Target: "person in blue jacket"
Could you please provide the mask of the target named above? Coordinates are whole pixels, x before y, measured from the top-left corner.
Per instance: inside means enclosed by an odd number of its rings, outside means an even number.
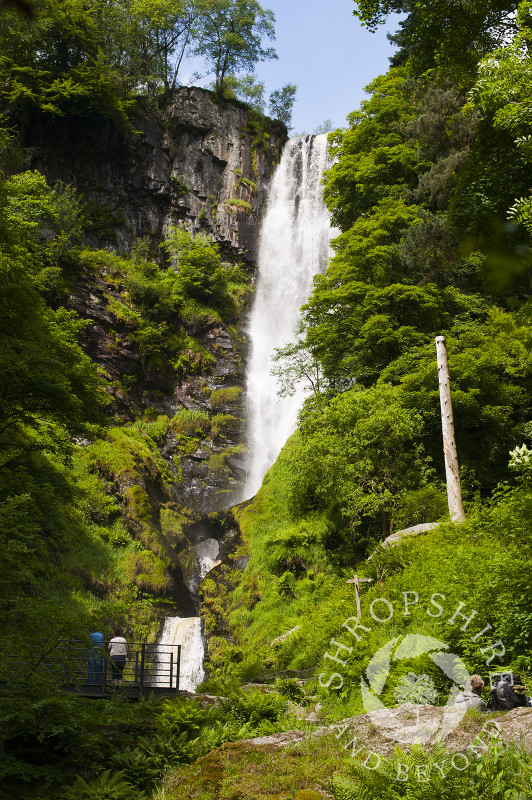
[[[92,632],[89,637],[91,644],[88,653],[88,684],[101,684],[103,675],[103,657],[104,635],[99,632]]]

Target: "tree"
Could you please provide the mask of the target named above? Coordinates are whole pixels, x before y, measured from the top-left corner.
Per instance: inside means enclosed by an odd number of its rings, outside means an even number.
[[[127,126],[128,86],[124,73],[130,70],[119,58],[124,45],[117,46],[116,41],[128,42],[131,37],[126,29],[129,24],[127,12],[117,13],[115,4],[102,5],[95,3],[89,6],[79,0],[52,2],[48,0],[35,0],[35,20],[31,22],[21,19],[19,14],[13,11],[5,13],[0,30],[0,50],[3,56],[0,62],[0,107],[13,122],[25,122],[35,111],[60,116],[67,114],[85,117],[93,115],[111,117],[117,125]],[[109,53],[111,49],[114,54],[114,63]]]
[[[269,107],[270,116],[283,122],[289,130],[291,129],[292,111],[298,86],[294,84],[286,84],[285,86],[272,92],[269,98]]]
[[[174,261],[177,272],[176,285],[176,291],[185,297],[189,297],[211,306],[222,306],[228,301],[227,280],[222,264],[217,245],[213,244],[207,237],[201,234],[194,236],[185,230],[177,228],[171,228],[164,244],[168,253]]]
[[[356,386],[332,399],[327,406],[303,413],[299,436],[288,456],[294,505],[301,512],[310,509],[323,510],[348,532],[351,542],[359,537],[361,524],[364,520],[373,534],[388,534],[386,517],[398,501],[400,490],[417,488],[423,484],[426,465],[420,446],[423,430],[423,420],[417,410],[407,408],[403,402],[401,388],[384,383],[369,389]]]
[[[281,348],[276,348],[273,359],[275,366],[271,373],[277,377],[279,388],[278,393],[280,397],[293,396],[299,384],[303,384],[304,389],[318,395],[323,390],[323,375],[320,363],[308,347],[304,337],[305,331],[304,327],[300,324],[297,340]]]
[[[78,336],[84,324],[72,313],[63,308],[53,309],[46,306],[42,296],[48,288],[49,269],[57,264],[57,257],[68,245],[72,225],[76,226],[76,200],[71,197],[71,213],[67,210],[68,194],[59,194],[48,187],[44,178],[35,171],[15,176],[4,184],[0,207],[0,232],[2,251],[0,258],[0,452],[4,461],[22,450],[33,449],[68,452],[70,434],[82,428],[85,420],[95,419],[101,399],[96,368],[78,345]],[[64,220],[70,217],[70,223],[63,227]],[[48,235],[41,235],[46,227]]]
[[[419,174],[429,166],[419,158],[419,148],[416,142],[409,141],[406,132],[406,126],[416,114],[414,98],[418,85],[408,74],[405,68],[393,68],[385,75],[375,79],[365,90],[372,96],[361,104],[361,108],[348,116],[349,128],[335,132],[331,147],[331,154],[336,162],[328,173],[324,197],[331,214],[333,224],[345,232],[362,214],[367,212],[393,189],[395,196],[401,195],[400,189],[415,188]]]
[[[130,66],[130,74],[136,81],[152,83],[162,80],[166,89],[175,89],[181,64],[197,34],[203,14],[208,6],[208,0],[129,0],[130,40],[118,41],[118,45],[123,48],[125,60]],[[119,13],[123,13],[124,3],[119,3]],[[117,60],[111,57],[112,62]]]
[[[334,126],[333,122],[329,117],[320,124],[315,128],[314,133],[318,135],[322,134],[326,134],[331,132],[334,130]]]
[[[47,114],[88,116],[95,113],[126,122],[127,112],[133,92],[157,91],[161,87],[174,89],[183,59],[201,27],[200,21],[218,0],[108,0],[104,2],[75,0],[35,0],[33,21],[29,22],[14,11],[4,11],[0,33],[0,48],[3,57],[0,63],[0,104],[13,116],[27,115],[36,108]]]
[[[265,87],[264,83],[258,80],[256,75],[252,74],[247,74],[239,78],[233,75],[226,76],[223,89],[224,97],[234,97],[247,103],[255,110],[259,113],[263,114],[265,110],[265,101],[264,97]]]
[[[532,103],[530,99],[530,88],[532,81],[532,59],[530,55],[532,2],[528,1],[520,3],[517,21],[519,33],[510,44],[493,52],[479,63],[478,77],[469,94],[469,106],[475,109],[483,121],[488,122],[495,135],[508,134],[513,141],[507,141],[507,150],[515,169],[515,179],[521,178],[520,187],[514,179],[508,188],[516,193],[530,188],[530,165],[532,161]],[[508,212],[508,218],[524,225],[528,233],[532,235],[532,195],[523,195],[514,201]],[[509,170],[505,170],[506,180],[510,175]]]
[[[278,58],[274,49],[262,47],[262,41],[264,37],[271,40],[275,39],[274,16],[272,10],[264,10],[256,0],[210,0],[201,19],[201,24],[197,33],[197,40],[190,50],[194,55],[203,56],[211,73],[215,74],[215,90],[221,94],[227,74],[235,75],[246,69],[253,69],[258,62]]]
[[[515,30],[515,11],[517,7],[515,0],[469,0],[465,3],[448,0],[355,0],[355,14],[368,29],[374,32],[390,13],[400,13],[408,15],[399,23],[400,31],[390,38],[401,48],[397,61],[407,60],[417,76],[429,69],[437,69],[441,74],[454,79],[458,84],[467,85],[475,73],[479,58],[501,45]]]

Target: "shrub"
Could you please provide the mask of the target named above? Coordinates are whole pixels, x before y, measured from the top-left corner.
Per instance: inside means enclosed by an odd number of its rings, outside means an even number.
[[[241,693],[232,699],[230,709],[231,715],[241,723],[249,723],[252,725],[258,725],[261,721],[266,720],[272,722],[276,722],[283,712],[286,706],[286,700],[278,695],[270,692],[264,693],[259,690],[255,690],[244,693]]]
[[[192,409],[180,408],[169,424],[171,429],[178,438],[188,438],[201,439],[206,437],[210,430],[210,420],[208,415],[203,411]]]
[[[223,306],[227,299],[227,283],[218,249],[205,235],[201,234],[194,236],[187,231],[177,228],[171,228],[164,246],[170,257],[174,260],[177,271],[177,287],[181,294],[190,297],[208,305]]]
[[[225,203],[226,210],[231,211],[242,211],[248,214],[251,214],[253,210],[251,205],[249,202],[236,198],[229,198]]]

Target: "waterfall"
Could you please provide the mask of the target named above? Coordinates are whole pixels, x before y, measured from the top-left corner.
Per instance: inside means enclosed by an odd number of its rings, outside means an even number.
[[[201,582],[208,572],[222,562],[218,559],[219,551],[219,543],[216,539],[210,538],[199,543],[193,547],[198,557],[200,569],[199,580]]]
[[[329,241],[337,232],[330,228],[329,215],[323,200],[321,179],[324,169],[329,167],[326,135],[295,138],[288,141],[272,181],[266,214],[261,228],[256,295],[247,331],[251,345],[247,374],[246,416],[249,453],[246,482],[242,499],[247,499],[256,493],[266,472],[274,462],[286,441],[295,430],[298,412],[304,399],[304,390],[300,387],[292,397],[278,398],[277,381],[271,374],[273,350],[294,340],[302,306],[309,296],[314,275],[324,271],[331,253]]]
[[[295,339],[300,307],[309,296],[314,275],[324,271],[331,253],[329,243],[331,236],[336,234],[329,224],[329,215],[323,202],[321,178],[324,170],[329,166],[326,135],[294,138],[287,143],[272,181],[266,214],[262,225],[258,264],[258,278],[255,299],[247,331],[251,344],[247,375],[246,418],[249,451],[248,476],[242,499],[253,496],[259,488],[265,473],[274,462],[287,439],[295,430],[298,412],[304,397],[303,390],[298,390],[294,396],[280,399],[277,395],[277,381],[271,374],[273,350]],[[162,671],[168,657],[164,646],[181,644],[180,688],[192,691],[204,678],[203,662],[204,644],[200,618],[167,617],[158,647],[157,663]],[[219,545],[215,539],[207,539],[194,546],[200,565],[199,581],[218,563]]]
[[[162,634],[158,644],[157,669],[161,674],[167,674],[170,657],[170,650],[164,649],[170,645],[181,645],[179,689],[194,692],[197,685],[203,681],[205,673],[203,668],[204,650],[204,644],[201,621],[200,617],[183,618],[179,617],[166,617]]]

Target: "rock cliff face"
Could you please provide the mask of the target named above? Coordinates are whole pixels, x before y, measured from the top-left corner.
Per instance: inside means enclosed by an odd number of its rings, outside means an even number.
[[[119,501],[128,530],[156,560],[135,554],[128,563],[129,577],[141,590],[172,598],[181,614],[194,613],[201,574],[201,553],[220,549],[220,558],[238,534],[231,513],[220,513],[236,501],[244,478],[243,453],[245,449],[243,413],[246,343],[242,325],[252,295],[261,216],[265,208],[270,180],[286,138],[285,127],[253,112],[239,102],[217,100],[206,90],[180,88],[157,109],[137,109],[132,118],[133,131],[122,132],[111,126],[68,119],[42,121],[26,132],[24,144],[34,149],[34,164],[53,185],[57,180],[77,186],[85,203],[87,246],[128,256],[138,240],[148,241],[148,256],[170,270],[160,245],[173,225],[195,233],[204,232],[217,242],[224,260],[243,269],[250,288],[239,298],[240,320],[224,325],[216,312],[178,320],[179,336],[193,345],[181,353],[185,367],[176,370],[169,359],[145,359],[136,342],[136,332],[123,308],[128,296],[126,282],[106,264],[105,254],[72,272],[66,304],[86,320],[83,346],[101,368],[113,401],[111,410],[118,428],[138,419],[168,418],[159,435],[149,443],[151,454],[132,443],[128,470],[96,460],[95,469]],[[109,436],[115,448],[121,445],[112,428]]]
[[[150,237],[154,256],[169,226],[179,224],[192,231],[204,230],[213,235],[227,258],[243,260],[254,266],[257,252],[259,227],[272,172],[286,138],[284,126],[259,115],[237,101],[216,100],[213,94],[201,88],[179,88],[156,110],[137,110],[132,119],[134,131],[122,135],[111,126],[100,126],[95,130],[72,119],[51,121],[26,132],[26,143],[38,152],[34,165],[53,182],[59,179],[78,186],[94,205],[92,227],[87,239],[93,247],[117,246],[121,252],[128,253],[139,238]]]
[[[35,149],[34,165],[53,183],[59,180],[77,186],[87,201],[88,230],[87,245],[128,254],[139,239],[149,239],[149,256],[161,262],[164,257],[160,246],[171,226],[181,226],[193,233],[205,232],[218,243],[224,259],[244,267],[249,277],[251,299],[261,219],[265,206],[270,180],[286,138],[285,126],[255,113],[242,103],[216,99],[212,93],[198,88],[179,88],[156,109],[138,109],[132,119],[132,131],[121,133],[110,125],[92,129],[71,119],[46,122],[26,132],[26,144]],[[88,321],[84,345],[92,358],[102,365],[111,385],[127,375],[133,385],[125,396],[120,386],[112,390],[120,414],[126,420],[148,408],[173,416],[181,408],[202,411],[220,422],[194,451],[180,455],[183,479],[174,493],[179,504],[203,514],[228,506],[236,497],[244,475],[242,467],[244,363],[247,346],[241,323],[229,328],[214,320],[183,326],[212,357],[210,369],[192,371],[179,378],[143,363],[128,336],[127,328],[113,311],[113,304],[121,300],[121,286],[107,280],[105,274],[81,273],[72,281],[69,305]],[[164,458],[174,459],[179,447],[170,435],[162,448]]]

